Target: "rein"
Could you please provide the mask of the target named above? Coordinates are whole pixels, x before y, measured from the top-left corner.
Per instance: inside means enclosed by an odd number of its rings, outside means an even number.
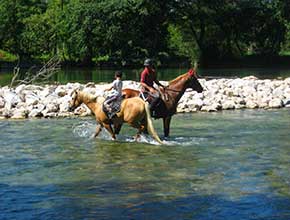
[[[165,87],[164,88],[164,93],[166,89],[167,90],[178,93],[184,91],[182,90],[177,90],[168,88],[169,86],[169,85]],[[189,72],[188,74],[191,78],[192,75],[190,75],[194,72]]]
[[[170,86],[165,86],[167,87],[162,87],[164,88],[164,92],[167,90],[175,92],[179,93],[177,92],[182,92],[182,90],[178,90],[167,88]]]

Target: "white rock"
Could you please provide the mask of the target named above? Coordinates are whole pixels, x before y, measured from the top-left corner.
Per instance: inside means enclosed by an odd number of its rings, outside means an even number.
[[[289,77],[285,79],[284,82],[285,83],[289,85],[290,85],[290,77]]]
[[[223,103],[222,104],[222,109],[227,110],[231,109],[235,109],[235,102],[232,100],[228,100]]]
[[[214,107],[216,106],[210,105],[212,106],[202,106],[201,111],[211,112],[215,112],[218,110]]]
[[[18,94],[20,94],[25,88],[25,84],[22,84],[20,85],[15,88],[15,92]]]
[[[3,97],[5,101],[5,108],[10,109],[16,106],[17,104],[17,103],[21,102],[21,99],[20,98],[16,93],[12,91],[7,90],[5,91],[4,92]]]
[[[278,87],[274,89],[272,93],[274,97],[281,98],[283,97],[284,93],[284,91],[280,88],[282,87]]]
[[[38,96],[33,93],[31,93],[25,96],[25,101],[27,105],[37,105],[39,103],[39,99],[40,100]]]
[[[276,98],[272,99],[269,103],[269,107],[272,108],[279,108],[283,107],[283,101],[282,100],[278,98]]]
[[[55,89],[55,94],[60,97],[64,97],[63,96],[67,95],[67,91],[66,90],[63,86],[60,86]]]
[[[28,117],[42,117],[43,115],[41,111],[42,110],[36,109],[32,109],[28,115]]]
[[[200,109],[204,104],[203,100],[199,99],[192,99],[194,100],[189,100],[187,103],[188,108],[192,109],[195,108]]]
[[[0,108],[4,108],[5,104],[5,102],[4,98],[0,97]]]
[[[248,77],[244,77],[241,79],[246,80],[258,80],[258,78],[254,76],[246,76]]]
[[[53,87],[45,87],[43,90],[39,91],[39,96],[43,99],[50,95],[51,94],[55,91],[55,88]]]
[[[42,115],[46,118],[53,118],[58,116],[59,115],[55,112],[52,112],[48,113]],[[42,113],[43,113],[43,112],[42,111]]]
[[[14,119],[23,119],[27,118],[28,113],[26,109],[17,109],[15,110],[14,110],[12,115],[11,118]]]
[[[258,104],[254,101],[250,99],[246,101],[246,107],[251,109],[258,108]]]
[[[54,113],[58,112],[59,108],[59,106],[57,104],[53,103],[48,103],[45,108],[42,112],[45,116],[47,113]]]
[[[35,109],[39,109],[37,110],[43,111],[44,110],[46,106],[43,104],[38,104],[32,107]]]
[[[11,109],[10,109],[5,108],[1,109],[1,115],[5,118],[10,118],[13,114],[13,110]]]
[[[96,88],[96,87],[95,83],[91,82],[88,83],[84,86],[87,88]]]

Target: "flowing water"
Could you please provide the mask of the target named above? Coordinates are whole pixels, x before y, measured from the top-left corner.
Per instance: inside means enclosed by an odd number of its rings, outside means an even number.
[[[134,129],[124,125],[117,141],[110,141],[107,133],[103,131],[98,139],[92,139],[96,123],[93,118],[38,119],[17,121],[13,120],[0,121],[0,220],[23,219],[142,219],[278,219],[290,220],[290,137],[289,108],[279,110],[241,110],[212,113],[181,114],[174,116],[172,123],[171,138],[165,141],[166,145],[157,145],[149,136],[144,136],[140,142],[133,142]],[[155,120],[154,124],[158,133],[162,134],[161,121]]]

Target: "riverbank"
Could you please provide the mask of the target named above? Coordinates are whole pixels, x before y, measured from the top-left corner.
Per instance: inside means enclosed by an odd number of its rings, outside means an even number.
[[[266,79],[262,80],[252,76],[247,77],[232,79],[212,79],[208,80],[204,79],[199,79],[205,90],[202,94],[187,90],[181,99],[177,108],[177,113],[202,111],[213,112],[224,110],[228,110],[248,108],[249,109],[261,108],[266,109],[275,108],[290,107],[290,77],[283,80],[272,80]],[[83,105],[79,107],[73,112],[69,112],[69,102],[71,99],[70,93],[75,89],[80,89],[95,95],[104,95],[104,89],[110,86],[107,84],[101,84],[89,83],[85,84],[75,83],[68,83],[64,85],[47,85],[43,86],[33,85],[20,85],[15,88],[0,87],[0,119],[5,119],[9,118],[16,119],[20,119],[40,117],[68,117],[76,115],[81,116],[86,116],[91,115],[90,109]],[[139,83],[132,81],[124,81],[124,88],[128,88],[139,89]],[[161,82],[166,85],[169,82]]]

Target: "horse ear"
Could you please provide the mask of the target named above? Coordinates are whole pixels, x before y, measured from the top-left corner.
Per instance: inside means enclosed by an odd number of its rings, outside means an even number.
[[[77,90],[78,89],[76,89],[72,90],[72,92],[70,94],[70,96],[73,96],[75,92],[76,95],[78,93]]]
[[[196,73],[194,69],[192,68],[188,71],[188,75],[191,77],[195,75]]]

